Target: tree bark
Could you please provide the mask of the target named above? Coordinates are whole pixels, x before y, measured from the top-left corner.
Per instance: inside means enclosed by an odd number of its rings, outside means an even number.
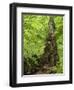
[[[46,42],[44,50],[44,53],[41,58],[42,59],[41,62],[42,65],[47,64],[49,64],[49,66],[52,66],[50,67],[55,66],[56,66],[56,64],[59,58],[58,55],[57,46],[55,32],[55,25],[53,16],[51,16],[49,20],[48,27],[49,25],[49,31],[47,39],[46,37]]]

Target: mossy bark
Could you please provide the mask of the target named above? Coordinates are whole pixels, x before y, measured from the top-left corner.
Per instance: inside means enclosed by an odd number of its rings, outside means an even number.
[[[56,66],[56,64],[59,58],[58,55],[57,46],[55,32],[55,25],[53,16],[51,16],[49,20],[48,27],[49,25],[49,30],[48,37],[46,39],[45,48],[44,49],[44,53],[41,57],[42,61],[41,59],[41,64],[44,65],[45,64],[49,64],[50,67],[55,66]]]

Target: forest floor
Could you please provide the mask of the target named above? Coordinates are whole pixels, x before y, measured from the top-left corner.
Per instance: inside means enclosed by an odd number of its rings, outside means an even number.
[[[55,66],[51,67],[50,68],[49,64],[45,64],[44,66],[39,69],[40,70],[35,73],[36,74],[52,74],[56,73],[56,67]]]

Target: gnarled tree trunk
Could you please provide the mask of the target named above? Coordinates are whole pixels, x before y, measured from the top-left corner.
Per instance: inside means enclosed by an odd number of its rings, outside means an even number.
[[[51,16],[49,20],[48,27],[49,25],[49,31],[47,39],[46,37],[46,42],[44,50],[44,53],[41,57],[42,61],[41,59],[41,63],[42,65],[49,64],[50,67],[55,66],[56,66],[56,64],[59,58],[58,56],[57,47],[56,39],[55,32],[55,25],[53,16]]]

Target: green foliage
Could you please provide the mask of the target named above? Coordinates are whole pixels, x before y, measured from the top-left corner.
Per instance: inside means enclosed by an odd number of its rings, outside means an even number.
[[[49,32],[48,21],[49,23],[50,16],[40,15],[33,15],[23,14],[22,18],[23,16],[23,56],[27,59],[25,59],[27,63],[30,67],[31,68],[32,68],[38,65],[39,64],[38,62],[38,58],[40,58],[40,57],[44,52],[45,45],[45,41]],[[62,73],[63,71],[63,17],[61,16],[54,16],[54,20],[56,28],[55,32],[56,36],[57,47],[58,49],[59,60],[56,67],[57,69],[57,73]]]
[[[59,60],[57,64],[57,71],[58,73],[62,73],[63,71],[63,16],[55,16],[54,18],[56,29],[56,33],[55,31],[56,35],[56,39],[57,45],[58,50]]]
[[[24,37],[24,47],[23,45],[24,50],[24,54],[25,58],[29,58],[35,61],[37,61],[34,59],[36,58],[32,56],[34,55],[37,55],[39,57],[43,52],[45,46],[44,45],[46,37],[48,30],[48,23],[49,17],[48,16],[44,16],[30,15],[23,15],[23,21],[24,19],[23,23]]]

